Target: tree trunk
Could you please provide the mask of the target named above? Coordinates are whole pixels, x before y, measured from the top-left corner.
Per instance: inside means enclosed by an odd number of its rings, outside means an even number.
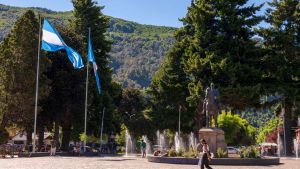
[[[286,149],[286,155],[288,156],[292,155],[292,147],[293,143],[291,130],[292,116],[292,105],[293,105],[291,100],[288,97],[284,99],[283,108],[284,106],[284,123],[283,121],[284,129],[284,146]]]
[[[26,131],[27,135],[27,145],[31,145],[32,143],[32,130],[31,129],[27,129]]]
[[[63,133],[61,149],[64,151],[68,151],[69,147],[70,138],[71,132],[71,120],[65,120],[63,124],[62,122]],[[64,108],[65,112],[64,110],[64,119],[72,119],[71,109],[70,105],[65,105]]]
[[[71,127],[69,126],[65,126],[67,127],[63,127],[63,132],[62,141],[61,150],[64,151],[68,151],[69,149],[69,145],[71,133]]]
[[[42,147],[44,144],[44,128],[42,125],[39,130],[38,136],[39,134],[38,141],[38,150],[40,151]]]
[[[26,146],[30,152],[31,150],[32,152],[32,133],[33,133],[32,129],[26,129],[26,131],[27,137],[26,135],[27,139]]]
[[[58,118],[55,119],[54,130],[54,139],[56,142],[58,146],[59,144],[59,124],[58,120],[59,122]]]

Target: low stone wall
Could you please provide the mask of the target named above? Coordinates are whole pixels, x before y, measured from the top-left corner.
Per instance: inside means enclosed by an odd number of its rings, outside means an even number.
[[[24,153],[19,154],[19,157],[43,157],[50,156],[50,153],[48,152],[37,152],[33,153],[28,152]],[[72,154],[65,152],[57,152],[56,155],[61,156],[69,156]]]
[[[119,157],[122,155],[116,154],[100,154],[96,152],[87,152],[85,153],[81,153],[80,156],[89,157]],[[43,157],[50,156],[50,152],[37,152],[33,153],[28,152],[24,153],[20,153],[18,157]],[[71,152],[56,152],[56,156],[71,156],[71,157],[73,156],[78,157],[79,155],[80,154],[75,154]]]
[[[251,166],[260,166],[275,165],[279,165],[280,163],[280,159],[278,158],[273,158],[253,159],[248,159],[242,158],[244,159],[238,158],[215,158],[209,163],[212,165],[232,165]],[[161,163],[178,164],[184,164],[197,165],[199,160],[199,159],[195,158],[191,158],[171,157],[160,157],[148,156],[147,158],[149,162]]]
[[[189,158],[173,157],[161,157],[149,156],[147,158],[149,163],[150,162],[161,163],[178,164],[189,164],[194,165],[198,164],[199,159],[195,158]]]

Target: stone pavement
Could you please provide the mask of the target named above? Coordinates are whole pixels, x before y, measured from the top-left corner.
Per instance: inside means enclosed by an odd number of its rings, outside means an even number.
[[[48,157],[26,158],[17,158],[9,159],[11,158],[4,159],[0,159],[0,169],[199,169],[199,167],[194,165],[173,165],[169,164],[149,163],[146,159],[136,158],[110,157],[103,157],[105,158],[97,157],[61,157],[58,156],[54,157]],[[284,159],[280,161],[284,164],[276,166],[211,166],[215,169],[274,169],[300,169],[300,160],[290,159]]]

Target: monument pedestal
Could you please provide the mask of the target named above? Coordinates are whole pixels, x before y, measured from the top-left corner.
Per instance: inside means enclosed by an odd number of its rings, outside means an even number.
[[[216,154],[218,148],[221,148],[223,150],[227,150],[227,145],[225,141],[225,137],[224,132],[222,129],[216,128],[203,128],[199,130],[199,139],[205,139],[208,145],[209,145],[210,151],[211,152],[215,154]]]

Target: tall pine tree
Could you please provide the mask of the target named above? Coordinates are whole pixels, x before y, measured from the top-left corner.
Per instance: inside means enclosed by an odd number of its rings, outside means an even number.
[[[293,110],[299,105],[300,97],[299,89],[300,87],[300,14],[300,4],[299,0],[277,0],[269,3],[270,7],[267,11],[267,15],[266,22],[270,24],[270,27],[260,30],[260,34],[264,39],[263,47],[265,51],[265,54],[263,60],[263,84],[265,93],[272,95],[279,94],[283,96],[282,103],[284,110],[284,116],[285,136],[287,141],[285,146],[287,149],[287,155],[291,155],[292,151],[292,136],[291,125],[296,125],[295,120],[297,116]],[[294,119],[294,124],[292,120],[292,119]]]
[[[183,20],[186,30],[192,32],[191,43],[184,54],[186,59],[185,66],[185,72],[190,77],[191,81],[189,85],[192,96],[196,86],[201,86],[208,87],[210,83],[214,83],[220,90],[221,96],[221,102],[224,107],[236,110],[243,109],[248,106],[259,106],[260,86],[260,51],[255,42],[252,38],[255,34],[253,29],[263,18],[255,14],[262,6],[246,6],[248,0],[235,0],[231,1],[215,0],[195,0],[189,9],[187,15]]]
[[[94,53],[98,68],[101,84],[101,95],[99,96],[94,78],[94,74],[91,68],[89,74],[90,75],[89,79],[88,108],[88,134],[99,135],[100,117],[100,113],[105,108],[104,132],[108,133],[118,129],[118,125],[114,121],[115,106],[114,104],[115,98],[121,94],[120,90],[120,86],[113,82],[111,77],[112,73],[111,69],[109,66],[109,57],[108,53],[111,48],[111,42],[107,40],[106,32],[109,26],[109,18],[102,14],[103,7],[97,5],[97,3],[92,0],[73,0],[74,11],[73,12],[75,19],[71,23],[74,29],[77,33],[83,37],[84,48],[87,49],[88,34],[88,29],[91,28],[91,33],[93,48]],[[85,56],[87,53],[86,49],[84,52]]]
[[[260,81],[261,74],[260,59],[261,59],[260,50],[252,39],[256,33],[252,30],[263,18],[255,14],[262,6],[247,6],[248,0],[234,0],[230,1],[218,0],[193,0],[186,16],[182,20],[184,27],[178,30],[175,35],[176,41],[171,51],[167,54],[166,59],[162,66],[152,80],[150,91],[153,97],[155,108],[163,107],[153,112],[161,116],[157,120],[164,121],[161,123],[165,125],[165,121],[172,121],[174,129],[175,121],[178,117],[175,105],[180,102],[189,107],[187,112],[196,112],[189,114],[185,120],[191,123],[197,112],[201,112],[202,101],[204,97],[204,91],[206,87],[210,86],[210,83],[214,83],[216,87],[220,89],[221,97],[221,102],[224,108],[229,108],[235,110],[239,110],[253,106],[259,106],[259,100],[261,88]],[[168,117],[166,120],[162,117]]]
[[[85,73],[84,69],[75,70],[70,62],[69,62],[65,51],[60,51],[58,52],[50,52],[46,54],[46,58],[51,58],[52,63],[50,68],[46,72],[47,77],[51,80],[51,90],[48,98],[44,100],[40,103],[43,105],[43,111],[41,112],[41,116],[39,116],[41,128],[39,129],[43,130],[43,127],[47,127],[51,132],[54,123],[54,138],[59,142],[59,126],[62,130],[62,136],[61,149],[67,151],[69,147],[69,141],[74,140],[79,141],[79,134],[83,131],[84,107],[85,92],[84,77]],[[81,39],[80,35],[76,34],[72,28],[64,28],[60,26],[56,25],[58,31],[67,44],[73,47],[79,52],[83,51],[82,46]]]
[[[4,84],[5,96],[5,102],[6,106],[5,110],[4,121],[5,125],[16,124],[21,129],[27,132],[28,145],[32,139],[31,134],[33,130],[34,109],[35,103],[35,94],[36,72],[38,41],[38,35],[39,25],[37,20],[33,11],[29,10],[19,19],[17,20],[13,29],[1,46],[1,66],[4,66],[5,78]],[[48,95],[48,79],[42,74],[45,71],[47,59],[44,57],[41,61],[41,67],[40,71],[41,75],[40,92],[39,97],[41,99]]]
[[[184,47],[180,42],[176,42],[176,43],[167,55],[160,69],[156,73],[152,79],[148,92],[151,98],[151,115],[152,119],[155,123],[154,126],[157,126],[159,130],[167,129],[178,130],[179,108],[181,107],[183,111],[181,117],[182,121],[190,121],[191,115],[186,112],[188,105],[186,98],[188,96],[187,83],[187,79],[185,74],[183,70],[183,62],[182,54]],[[191,123],[182,123],[182,129],[187,131],[191,131],[192,125]]]

